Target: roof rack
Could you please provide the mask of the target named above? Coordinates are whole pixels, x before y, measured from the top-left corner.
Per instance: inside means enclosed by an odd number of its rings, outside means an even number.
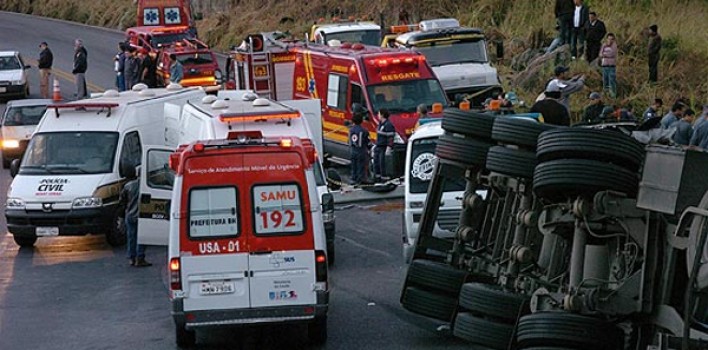
[[[72,104],[51,104],[46,107],[49,109],[54,109],[56,118],[59,118],[60,115],[59,110],[62,109],[73,109],[76,111],[86,111],[89,109],[99,109],[97,114],[102,112],[107,109],[107,116],[105,117],[110,117],[111,115],[112,108],[116,108],[120,106],[119,104],[115,103],[74,103]]]

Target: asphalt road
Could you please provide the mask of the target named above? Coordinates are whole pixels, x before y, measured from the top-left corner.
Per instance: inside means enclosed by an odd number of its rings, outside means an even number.
[[[34,249],[20,250],[8,235],[3,214],[0,223],[0,349],[175,349],[173,324],[170,317],[166,283],[166,249],[154,247],[148,249],[148,258],[156,265],[143,269],[128,267],[122,249],[109,247],[102,236],[42,238]],[[470,349],[469,345],[437,330],[441,323],[410,314],[401,308],[398,301],[405,270],[401,255],[401,201],[395,201],[337,211],[337,262],[329,272],[332,289],[329,322],[329,340],[323,349]],[[18,48],[26,57],[37,57],[37,43],[46,40],[54,52],[56,69],[70,73],[73,38],[82,37],[89,52],[89,70],[86,77],[95,87],[107,88],[113,85],[112,58],[121,37],[119,33],[43,19],[0,12],[0,49]],[[299,327],[264,327],[256,328],[199,332],[199,349],[295,349],[308,348]],[[7,170],[0,170],[0,203],[4,203],[11,179]],[[73,89],[73,83],[63,78],[62,90],[66,98]],[[31,77],[33,98],[38,96],[36,68]]]

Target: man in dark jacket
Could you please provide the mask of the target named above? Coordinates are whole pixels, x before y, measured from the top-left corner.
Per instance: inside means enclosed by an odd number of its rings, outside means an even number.
[[[50,99],[49,88],[49,82],[51,73],[51,69],[53,64],[53,55],[46,42],[42,42],[39,46],[41,51],[39,55],[38,66],[40,73],[40,91],[42,98],[46,99]]]
[[[589,94],[590,105],[586,106],[583,114],[583,122],[592,123],[599,123],[601,120],[601,116],[605,106],[602,100],[601,95],[597,92],[593,92]]]
[[[139,82],[140,74],[140,70],[141,66],[139,58],[137,57],[136,50],[133,46],[129,50],[130,54],[126,58],[124,71],[125,73],[125,82],[126,90],[131,90],[133,86]]]
[[[658,25],[651,25],[649,28],[650,32],[649,35],[648,54],[649,76],[649,82],[656,82],[658,79],[658,65],[660,57],[660,51],[662,43],[662,39],[658,32]]]
[[[75,77],[75,82],[77,89],[77,99],[85,98],[88,96],[85,77],[85,74],[87,70],[87,52],[83,45],[82,40],[76,38],[75,43],[75,48],[72,73]]]
[[[570,45],[571,53],[572,58],[582,57],[584,51],[585,39],[585,29],[586,25],[589,21],[589,9],[584,5],[582,0],[574,0],[573,24],[572,22]]]
[[[589,21],[585,24],[586,48],[586,58],[587,62],[593,62],[598,56],[604,36],[606,35],[606,28],[604,22],[598,19],[596,12],[589,12]]]
[[[141,167],[137,166],[134,173],[129,174],[127,182],[121,192],[119,198],[120,206],[125,209],[125,227],[127,242],[127,253],[131,266],[142,267],[153,265],[145,260],[145,246],[137,244],[137,231],[139,208],[140,186],[139,176]]]
[[[544,99],[537,102],[531,107],[530,112],[535,113],[540,113],[542,116],[545,123],[554,125],[569,126],[570,124],[570,116],[568,111],[565,106],[558,101],[561,97],[561,89],[556,81],[551,81],[547,86]]]
[[[353,125],[349,131],[349,138],[351,169],[351,177],[350,184],[357,185],[368,182],[366,173],[369,145],[369,132],[361,126],[363,119],[363,113],[359,112],[354,112],[352,119]]]
[[[573,19],[574,7],[573,0],[556,0],[555,7],[555,16],[557,20],[559,26],[561,45],[570,43],[570,33],[573,23]]]
[[[389,111],[386,109],[381,109],[379,112],[379,120],[380,124],[377,128],[377,133],[376,146],[374,150],[374,171],[375,181],[379,182],[386,176],[385,171],[385,155],[388,149],[393,146],[394,137],[396,133],[393,125],[389,119],[390,115]]]

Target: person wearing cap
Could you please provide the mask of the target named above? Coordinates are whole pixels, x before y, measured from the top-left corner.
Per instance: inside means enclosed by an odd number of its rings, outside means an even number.
[[[605,107],[601,96],[599,92],[593,92],[589,94],[590,104],[585,107],[583,114],[583,121],[587,123],[597,123],[601,121],[601,117],[603,110]]]
[[[87,51],[83,45],[82,40],[76,39],[74,43],[75,48],[72,73],[75,77],[75,82],[77,89],[77,99],[82,99],[87,97],[88,95],[85,77],[85,74],[87,70],[88,61],[87,60]]]
[[[642,122],[643,120],[643,122],[656,117],[660,114],[660,111],[663,106],[663,100],[660,98],[655,98],[653,103],[652,103],[650,107],[649,106],[645,112],[644,111]]]
[[[648,60],[649,72],[649,82],[656,82],[658,79],[658,65],[660,57],[660,52],[662,43],[662,39],[658,32],[658,26],[656,24],[649,26]]]
[[[600,50],[601,63],[602,71],[603,89],[609,92],[611,98],[616,98],[616,63],[618,52],[615,36],[612,32],[607,35],[606,41],[602,46]]]
[[[51,73],[51,69],[53,64],[53,55],[51,51],[48,47],[47,42],[41,42],[39,46],[40,50],[38,63],[38,67],[40,74],[40,93],[43,99],[50,99],[49,88],[49,82]]]
[[[170,54],[169,58],[170,62],[170,82],[180,84],[183,78],[183,67],[181,63],[177,60],[177,56],[174,54]]]
[[[585,79],[584,75],[576,76],[568,79],[568,74],[569,68],[562,66],[555,66],[554,73],[555,77],[546,85],[546,91],[552,91],[558,89],[561,94],[559,101],[562,105],[566,107],[567,111],[570,112],[569,97],[572,94],[583,89]],[[553,83],[553,88],[549,90],[549,89]]]
[[[691,139],[694,131],[692,125],[695,116],[695,112],[689,108],[683,115],[682,118],[675,123],[674,124],[676,131],[673,136],[673,140],[677,145],[681,145],[685,146],[689,145]]]
[[[530,112],[535,113],[539,113],[542,115],[544,123],[565,126],[570,126],[570,115],[568,109],[558,101],[561,97],[561,90],[559,86],[552,81],[548,85],[544,94],[545,98],[537,102],[531,107]]]

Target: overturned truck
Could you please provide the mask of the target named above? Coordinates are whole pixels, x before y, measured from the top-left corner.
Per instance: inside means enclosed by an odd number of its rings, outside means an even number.
[[[409,311],[449,323],[453,334],[470,342],[495,349],[708,349],[708,256],[705,252],[708,209],[708,153],[665,146],[640,144],[631,137],[615,130],[553,126],[511,116],[495,116],[452,109],[446,111],[442,124],[445,134],[439,139],[436,150],[438,160],[419,226],[419,236],[401,294],[401,305]],[[454,237],[447,239],[432,236],[445,182],[466,179],[463,207]],[[484,199],[475,192],[480,189],[488,190]]]

